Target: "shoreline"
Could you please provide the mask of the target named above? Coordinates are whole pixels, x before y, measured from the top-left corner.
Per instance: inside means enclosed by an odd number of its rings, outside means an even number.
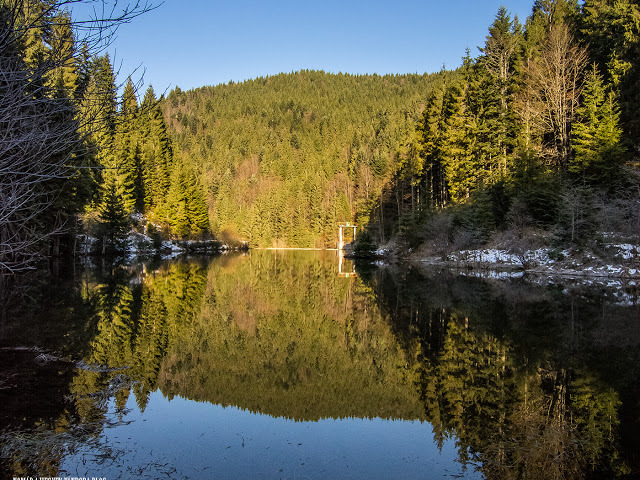
[[[615,279],[635,282],[640,279],[640,263],[637,257],[628,253],[631,249],[626,249],[626,257],[621,258],[614,254],[612,258],[604,259],[588,251],[576,253],[565,250],[561,259],[553,259],[548,256],[551,249],[541,249],[533,251],[528,251],[520,255],[514,255],[506,250],[490,249],[452,252],[445,260],[440,257],[409,252],[402,254],[394,254],[394,260],[422,266],[442,267],[467,272],[495,272],[505,276],[521,276],[527,274],[533,274],[541,276],[575,277],[601,279]],[[634,245],[633,252],[637,251]]]

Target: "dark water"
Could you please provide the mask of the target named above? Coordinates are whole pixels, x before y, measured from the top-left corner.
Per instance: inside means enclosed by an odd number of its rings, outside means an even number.
[[[0,327],[0,477],[41,476],[123,478],[262,478],[312,479],[329,478],[457,478],[518,479],[638,478],[640,471],[640,322],[636,286],[615,282],[550,281],[539,279],[483,279],[400,266],[380,267],[340,262],[334,252],[256,251],[247,254],[122,266],[68,267],[2,287]]]

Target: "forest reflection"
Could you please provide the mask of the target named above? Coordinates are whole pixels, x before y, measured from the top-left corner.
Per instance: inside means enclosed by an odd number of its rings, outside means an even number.
[[[461,462],[480,461],[485,478],[609,478],[637,474],[638,426],[638,311],[635,293],[620,299],[602,287],[546,285],[540,286],[521,280],[488,281],[451,275],[446,272],[400,272],[387,269],[372,271],[367,283],[374,285],[383,311],[389,314],[397,334],[407,344],[417,341],[421,343],[418,361],[420,376],[419,389],[427,420],[433,425],[437,443],[451,436],[457,437]],[[633,417],[622,424],[620,413],[634,411]]]
[[[340,265],[334,253],[254,251],[249,254],[87,270],[44,293],[37,303],[20,307],[5,326],[6,338],[41,338],[61,357],[44,365],[58,371],[55,397],[45,406],[26,403],[4,388],[0,393],[12,415],[0,416],[3,467],[14,475],[56,473],[60,459],[69,452],[69,437],[89,442],[123,416],[131,395],[142,413],[152,392],[159,390],[169,399],[176,396],[299,421],[354,417],[428,421],[433,427],[437,445],[455,437],[461,462],[478,466],[487,479],[612,477],[630,475],[637,470],[638,392],[638,306],[616,301],[609,290],[598,288],[537,285],[523,281],[490,281],[412,269],[359,266],[357,278],[338,275],[352,265]],[[26,445],[16,441],[18,432],[30,431],[61,441]],[[16,322],[28,313],[35,321],[23,332]],[[65,362],[62,358],[82,358],[81,364]],[[9,350],[16,358],[25,352]]]

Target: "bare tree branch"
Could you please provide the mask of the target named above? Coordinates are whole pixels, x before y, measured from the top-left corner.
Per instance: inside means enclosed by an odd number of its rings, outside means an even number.
[[[541,152],[561,168],[566,167],[571,153],[570,138],[571,125],[575,118],[575,111],[578,105],[583,84],[583,71],[587,61],[587,51],[577,45],[566,25],[552,25],[539,56],[526,66],[525,71],[527,82],[523,98],[519,103],[521,116],[526,123],[532,125],[531,130],[542,136],[549,136],[552,140],[546,143],[546,151]]]
[[[82,99],[90,115],[78,115],[78,104],[73,92],[67,92],[51,80],[62,69],[74,66],[79,53],[78,46],[85,45],[87,55],[97,55],[110,45],[119,26],[156,7],[140,0],[124,4],[115,0],[0,0],[0,274],[18,271],[30,267],[40,254],[45,239],[61,232],[60,216],[50,211],[66,180],[76,174],[79,168],[88,167],[77,163],[90,146],[86,140],[97,131],[101,105],[99,92],[93,92]],[[38,54],[28,59],[23,52],[34,34],[54,31],[56,27],[67,27],[72,33],[71,41],[66,42],[52,34],[46,37],[42,33]],[[42,219],[51,214],[44,228]],[[72,12],[77,14],[76,20],[72,18]]]

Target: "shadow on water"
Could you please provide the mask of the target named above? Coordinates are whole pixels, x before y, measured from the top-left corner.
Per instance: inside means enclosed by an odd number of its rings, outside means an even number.
[[[458,462],[488,479],[545,478],[633,478],[638,475],[640,331],[636,291],[632,287],[553,283],[532,279],[488,280],[400,266],[380,267],[340,262],[333,252],[255,252],[211,258],[90,267],[62,267],[54,274],[39,274],[2,288],[3,311],[0,327],[0,471],[4,476],[47,475],[75,472],[87,462],[124,474],[144,470],[148,465],[123,465],[134,445],[112,443],[107,433],[142,417],[158,391],[168,400],[179,397],[296,422],[318,422],[327,419],[370,419],[411,420],[430,423],[436,447],[455,439]],[[163,464],[155,473],[180,478],[178,465]]]

